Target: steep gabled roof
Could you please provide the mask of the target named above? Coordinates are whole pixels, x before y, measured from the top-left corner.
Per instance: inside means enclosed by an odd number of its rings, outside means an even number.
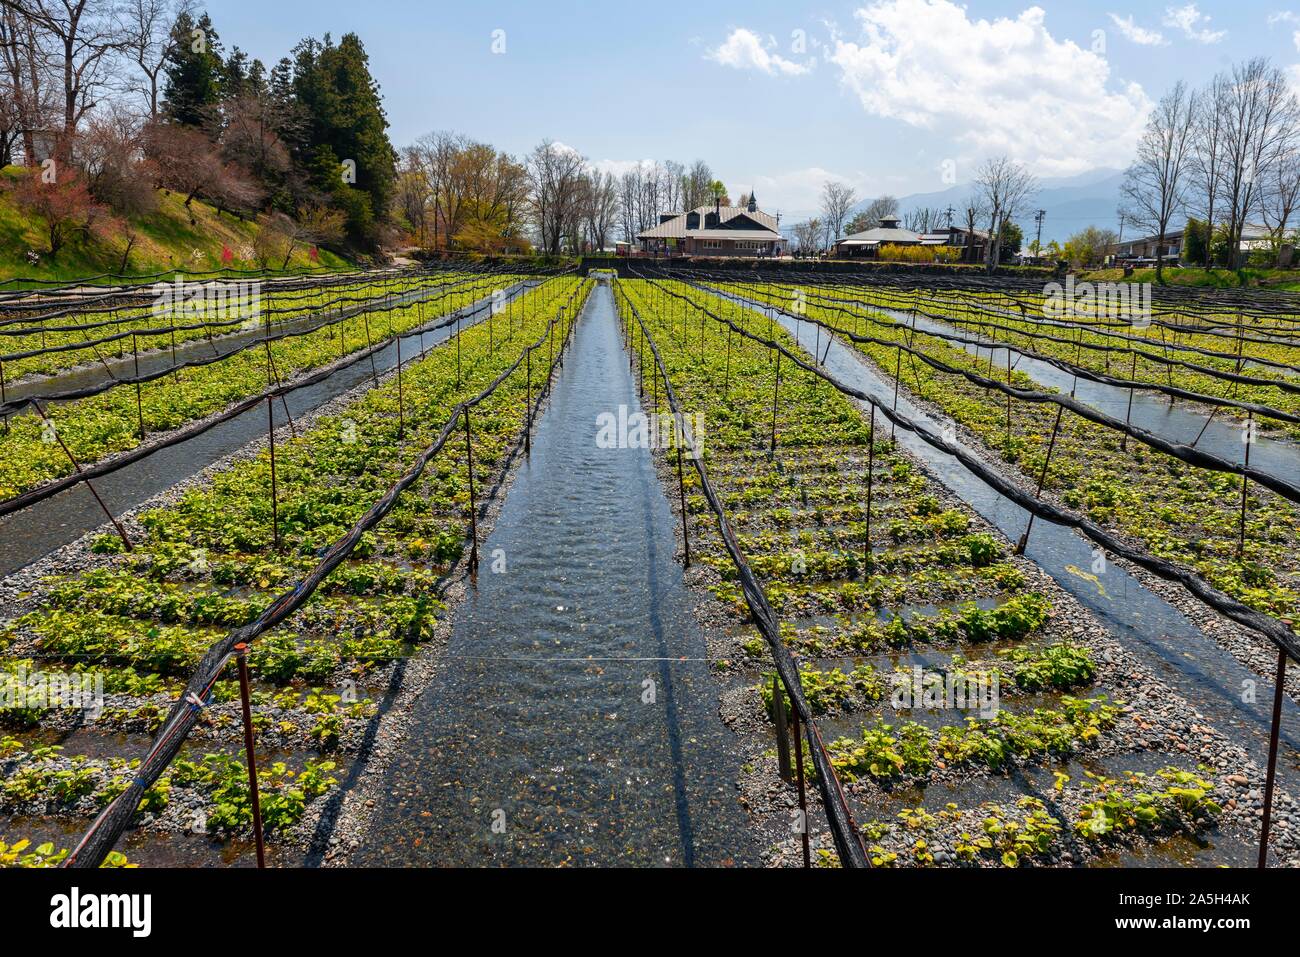
[[[715,210],[714,206],[706,205],[682,214],[638,234],[638,239],[695,237],[708,239],[723,238],[770,240],[776,241],[782,239],[774,217],[759,210],[751,212],[745,207],[724,206]],[[691,230],[686,229],[687,217],[693,213],[699,216],[700,227]],[[719,225],[705,228],[706,217],[716,211],[719,215]],[[732,223],[739,217],[745,221]]]

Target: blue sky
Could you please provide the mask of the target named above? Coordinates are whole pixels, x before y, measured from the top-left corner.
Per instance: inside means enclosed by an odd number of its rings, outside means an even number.
[[[224,41],[272,63],[304,35],[355,31],[362,37],[382,87],[395,145],[437,128],[459,131],[521,155],[544,138],[558,139],[614,171],[640,159],[706,160],[734,193],[754,187],[766,207],[798,214],[814,207],[820,186],[828,177],[851,182],[861,194],[931,192],[967,180],[982,157],[1006,151],[1047,178],[1124,165],[1150,105],[1179,77],[1197,85],[1236,60],[1262,54],[1300,75],[1300,0],[1135,4],[922,0],[683,2],[414,2],[410,0],[214,0],[209,9]]]

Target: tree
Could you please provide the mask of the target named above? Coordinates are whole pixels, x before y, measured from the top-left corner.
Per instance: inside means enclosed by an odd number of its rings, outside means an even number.
[[[336,244],[342,241],[346,233],[345,214],[341,211],[315,205],[300,210],[297,220],[285,214],[276,212],[259,217],[260,229],[254,245],[255,252],[264,268],[279,258],[279,269],[287,269],[294,251],[304,245]]]
[[[1289,237],[1288,226],[1300,200],[1300,145],[1292,141],[1281,151],[1267,174],[1261,195],[1260,211],[1274,243],[1276,254],[1276,263],[1280,268],[1283,263],[1283,246]]]
[[[19,183],[16,195],[17,204],[29,213],[42,219],[45,225],[49,256],[56,257],[76,233],[88,230],[102,209],[95,204],[85,181],[69,167],[60,164],[48,181],[45,172],[31,171],[24,175]]]
[[[397,156],[387,135],[388,124],[378,85],[369,71],[369,59],[358,36],[349,32],[335,45],[327,34],[323,42],[305,40],[295,49],[293,90],[307,124],[300,158],[320,192],[333,197],[334,204],[348,212],[349,237],[359,243],[374,244],[378,218],[389,213],[395,185]]]
[[[160,99],[160,85],[169,57],[178,41],[175,27],[182,14],[191,17],[190,0],[128,0],[122,12],[122,27],[126,35],[124,46],[142,75],[139,91],[145,97],[150,121],[158,118]]]
[[[1163,253],[1169,224],[1174,215],[1182,210],[1187,186],[1190,142],[1197,106],[1184,83],[1178,82],[1159,102],[1152,112],[1137,148],[1136,157],[1127,169],[1121,188],[1127,221],[1155,235],[1157,239],[1156,282],[1163,282]]]
[[[1009,220],[1004,220],[1000,233],[1000,247],[1002,262],[1019,254],[1023,241],[1023,232],[1020,226]]]
[[[196,127],[207,125],[221,97],[221,79],[224,67],[220,51],[220,39],[207,12],[196,21],[188,11],[182,11],[173,24],[166,51],[163,70],[165,78],[162,113],[173,122]]]
[[[823,188],[821,196],[821,210],[826,226],[827,233],[834,239],[838,239],[851,210],[857,201],[856,191],[849,185],[837,182],[827,182]]]
[[[847,227],[847,233],[852,234],[879,227],[884,219],[897,217],[899,209],[899,204],[897,199],[891,195],[883,195],[871,201],[851,219]]]
[[[1093,226],[1089,226],[1068,238],[1063,251],[1064,257],[1076,268],[1100,264],[1105,258],[1107,249],[1118,242],[1118,236],[1113,230],[1103,229]]]
[[[818,218],[813,218],[797,224],[792,229],[796,245],[797,252],[802,256],[812,256],[818,254],[824,228],[822,222]]]
[[[966,223],[966,235],[962,258],[963,262],[974,262],[975,256],[977,223],[982,221],[987,212],[984,200],[978,192],[973,192],[967,199],[963,212]]]
[[[708,164],[701,160],[696,160],[685,175],[682,193],[682,211],[693,210],[709,203],[712,199],[711,187],[715,179],[712,171]]]
[[[59,78],[61,125],[56,144],[56,155],[62,161],[69,157],[80,120],[98,104],[99,93],[111,80],[113,57],[125,47],[122,35],[115,22],[110,4],[88,0],[0,0],[0,5],[14,11],[44,37],[49,46],[50,69]]]
[[[1296,97],[1291,93],[1285,74],[1263,58],[1255,58],[1233,67],[1227,78],[1226,93],[1219,107],[1226,113],[1220,121],[1223,139],[1222,170],[1223,203],[1227,214],[1228,266],[1235,269],[1241,265],[1241,236],[1249,214],[1254,211],[1259,201],[1264,172],[1276,161],[1295,134],[1298,110]]]
[[[1223,177],[1224,155],[1224,127],[1227,117],[1228,80],[1222,73],[1213,78],[1206,89],[1197,95],[1193,124],[1192,148],[1190,152],[1191,196],[1188,203],[1189,207],[1203,216],[1206,225],[1215,223]],[[1207,269],[1212,265],[1212,245],[1207,239],[1201,251],[1202,257],[1191,257],[1189,261],[1199,262]]]
[[[1203,220],[1189,217],[1184,230],[1183,256],[1186,261],[1192,263],[1209,263],[1211,243],[1210,230],[1207,223]]]
[[[46,59],[34,21],[20,14],[17,6],[0,3],[0,64],[3,68],[4,79],[0,86],[0,92],[5,112],[6,131],[12,138],[11,145],[21,141],[25,165],[34,166],[38,161],[35,140],[36,133],[48,126],[47,119],[53,109],[47,78]]]
[[[945,211],[934,207],[919,207],[912,210],[905,215],[903,221],[905,228],[921,234],[933,232],[940,229],[945,221]]]
[[[592,171],[583,177],[581,203],[587,241],[593,251],[603,251],[618,213],[618,189],[613,174],[606,172]]]
[[[1023,165],[1004,156],[988,160],[980,167],[975,180],[975,188],[986,211],[989,225],[988,232],[990,239],[986,251],[986,268],[991,274],[1000,261],[1002,230],[1005,223],[1014,219],[1037,190],[1037,180]]]
[[[575,150],[545,139],[531,153],[526,164],[535,224],[545,253],[554,255],[559,253],[564,239],[572,236],[571,229],[576,221],[582,174],[587,162]]]
[[[151,164],[140,155],[140,129],[134,117],[121,107],[91,116],[75,144],[74,159],[95,201],[108,207],[126,220],[156,211],[158,203],[153,184],[157,175]]]

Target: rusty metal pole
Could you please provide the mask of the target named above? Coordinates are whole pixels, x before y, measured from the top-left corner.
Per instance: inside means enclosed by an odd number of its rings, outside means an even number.
[[[258,869],[265,869],[265,850],[257,774],[254,735],[251,712],[249,681],[247,662],[247,644],[242,642],[235,645],[239,679],[244,731],[244,737],[252,810]]]
[[[526,457],[531,457],[531,431],[533,414],[531,396],[531,357],[532,347],[527,347],[526,352],[526,375],[527,379],[526,392],[525,433],[525,447]]]
[[[1267,850],[1270,831],[1272,803],[1275,784],[1276,765],[1279,746],[1279,737],[1287,657],[1285,649],[1279,648],[1274,697],[1271,721],[1269,753],[1267,765],[1258,865],[1261,870],[1267,867]]]
[[[791,726],[795,758],[801,820],[801,835],[804,868],[811,868],[810,840],[807,807],[806,783],[802,750],[801,728],[798,710],[792,707]]]
[[[477,512],[475,491],[470,414],[470,410],[467,405],[463,411],[465,422],[465,443],[467,458],[467,469],[470,505],[471,569],[471,579],[477,585],[478,548],[477,541]]]
[[[774,673],[772,680],[773,697],[772,702],[772,716],[775,728],[777,748],[778,771],[781,778],[789,783],[792,777],[790,764],[789,739],[785,701],[786,695],[780,675]]]
[[[1062,404],[1058,409],[1044,462],[1038,479],[1035,498],[1041,497],[1058,433],[1064,409]],[[1023,555],[1027,547],[1029,537],[1033,527],[1035,516],[1031,511],[1026,528],[1014,549],[1014,554]]]
[[[131,552],[133,547],[131,542],[123,527],[109,509],[90,480],[85,480],[86,486],[109,520],[113,524],[123,543],[125,551]],[[82,471],[81,467],[62,438],[54,424],[49,418],[39,402],[33,401],[34,407],[61,448],[78,474]]]
[[[871,527],[872,525],[875,433],[876,406],[873,400],[871,406],[868,459],[866,513],[865,517],[863,577],[865,581],[870,572],[873,562]]]

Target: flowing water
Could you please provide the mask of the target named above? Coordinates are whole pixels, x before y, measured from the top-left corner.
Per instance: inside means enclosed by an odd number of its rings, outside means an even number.
[[[1172,441],[1192,445],[1239,465],[1246,459],[1245,430],[1240,419],[1222,412],[1215,417],[1188,403],[1177,403],[1148,392],[1134,391],[1131,398],[1127,389],[1075,377],[1048,362],[1024,356],[1012,350],[1011,362],[1013,370],[1027,375],[1037,383],[1064,393],[1073,393],[1078,400],[1109,415]],[[1300,445],[1288,438],[1275,439],[1257,436],[1250,449],[1250,466],[1291,482],[1300,474]],[[880,309],[882,313],[898,323],[948,335],[956,334],[971,337],[967,331],[943,322],[896,310]],[[992,378],[1005,374],[1008,350],[995,347],[992,351]],[[988,357],[989,346],[973,343],[959,347],[972,355]],[[1118,377],[1126,376],[1128,369],[1116,367],[1111,373]]]
[[[1273,692],[1271,677],[1261,677],[1237,661],[1177,609],[1112,562],[1096,579],[1088,573],[1094,559],[1094,544],[1071,529],[1036,520],[1025,554],[1095,615],[1099,621],[1165,685],[1184,698],[1234,744],[1244,747],[1261,768],[1266,762]],[[1028,512],[996,493],[954,458],[938,450],[911,432],[899,429],[896,437],[902,447],[929,466],[938,479],[1012,540],[1017,540],[1028,522]],[[843,383],[863,391],[885,407],[893,407],[893,382],[877,372],[859,351],[836,337],[828,344],[826,331],[777,310],[774,317],[810,355],[818,345],[826,357],[823,369]],[[1284,697],[1277,784],[1295,794],[1300,792],[1300,708]],[[896,409],[911,419],[941,433],[944,425],[900,394]],[[1220,847],[1218,854],[1249,864],[1249,848],[1241,847],[1232,852]],[[1243,688],[1256,687],[1254,702],[1242,702]],[[757,304],[729,296],[757,308]]]
[[[522,464],[492,533],[481,546],[478,587],[457,610],[452,635],[430,684],[412,707],[413,726],[403,755],[388,773],[373,827],[350,863],[370,865],[715,865],[753,863],[758,857],[735,791],[739,768],[717,711],[718,690],[674,553],[674,519],[647,449],[597,447],[597,415],[640,408],[608,286],[601,282],[591,294],[549,406],[536,425],[531,461]]]

